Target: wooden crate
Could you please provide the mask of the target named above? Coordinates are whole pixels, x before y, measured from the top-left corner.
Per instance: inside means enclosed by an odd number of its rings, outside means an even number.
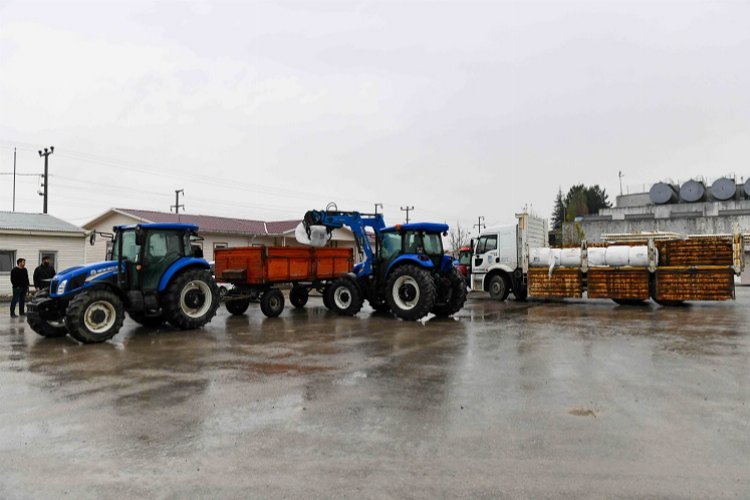
[[[707,237],[703,238],[693,238],[685,240],[675,240],[656,243],[659,251],[659,266],[677,267],[700,266],[731,266],[733,262],[733,254],[732,241],[724,237]]]
[[[587,274],[587,298],[635,299],[642,299],[646,300],[650,297],[649,290],[649,280],[650,274],[646,268],[590,268]]]
[[[657,269],[654,293],[654,299],[660,301],[711,301],[732,300],[734,296],[734,275],[731,269],[719,266],[705,266],[701,267],[665,267]]]
[[[580,269],[562,268],[555,268],[550,277],[548,268],[530,268],[528,272],[528,291],[530,296],[541,298],[582,298],[583,286],[582,274]]]

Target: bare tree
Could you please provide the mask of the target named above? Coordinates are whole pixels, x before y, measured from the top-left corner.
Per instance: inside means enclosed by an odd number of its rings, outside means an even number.
[[[451,227],[449,234],[449,240],[450,250],[453,254],[457,255],[460,248],[464,246],[468,246],[470,242],[470,230],[461,226],[458,221],[454,226]]]

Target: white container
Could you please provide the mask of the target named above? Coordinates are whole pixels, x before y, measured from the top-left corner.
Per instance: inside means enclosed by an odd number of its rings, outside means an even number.
[[[561,256],[562,250],[560,249],[551,249],[550,252],[550,261],[549,265],[551,266],[554,261],[554,266],[560,266],[561,264]]]
[[[579,248],[569,248],[561,250],[560,265],[563,267],[573,267],[578,268],[582,266],[581,249]]]
[[[629,257],[629,265],[637,267],[646,267],[649,265],[648,246],[635,246],[630,248]],[[658,260],[658,253],[657,255],[657,262]]]
[[[611,246],[606,249],[606,262],[607,266],[614,267],[621,267],[629,265],[629,261],[630,247],[626,246]]]
[[[588,259],[589,267],[607,267],[606,254],[606,248],[594,247],[596,248],[588,248]]]
[[[540,247],[536,248],[531,248],[529,251],[529,265],[532,267],[549,267],[550,263],[550,253],[551,249],[544,247]]]

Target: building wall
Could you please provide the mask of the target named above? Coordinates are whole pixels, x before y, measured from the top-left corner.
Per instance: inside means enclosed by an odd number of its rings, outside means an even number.
[[[0,233],[0,250],[15,250],[16,258],[25,258],[30,281],[33,279],[33,271],[40,263],[39,255],[41,251],[57,251],[55,266],[56,271],[83,264],[86,259],[86,252],[87,240],[83,235],[74,237],[68,236],[26,235]],[[10,273],[0,273],[0,296],[6,297],[12,294],[12,288],[10,282]]]

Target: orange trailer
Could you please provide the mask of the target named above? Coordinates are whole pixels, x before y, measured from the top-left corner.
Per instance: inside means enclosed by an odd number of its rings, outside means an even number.
[[[259,301],[264,315],[271,317],[279,316],[284,306],[284,297],[278,286],[282,284],[291,284],[290,300],[295,307],[305,307],[310,289],[322,290],[332,281],[350,272],[353,265],[353,249],[298,247],[275,247],[257,246],[220,249],[215,250],[215,273],[217,280],[233,284],[235,289],[229,291],[225,298],[225,304],[229,312],[236,315],[244,314],[252,301]]]

